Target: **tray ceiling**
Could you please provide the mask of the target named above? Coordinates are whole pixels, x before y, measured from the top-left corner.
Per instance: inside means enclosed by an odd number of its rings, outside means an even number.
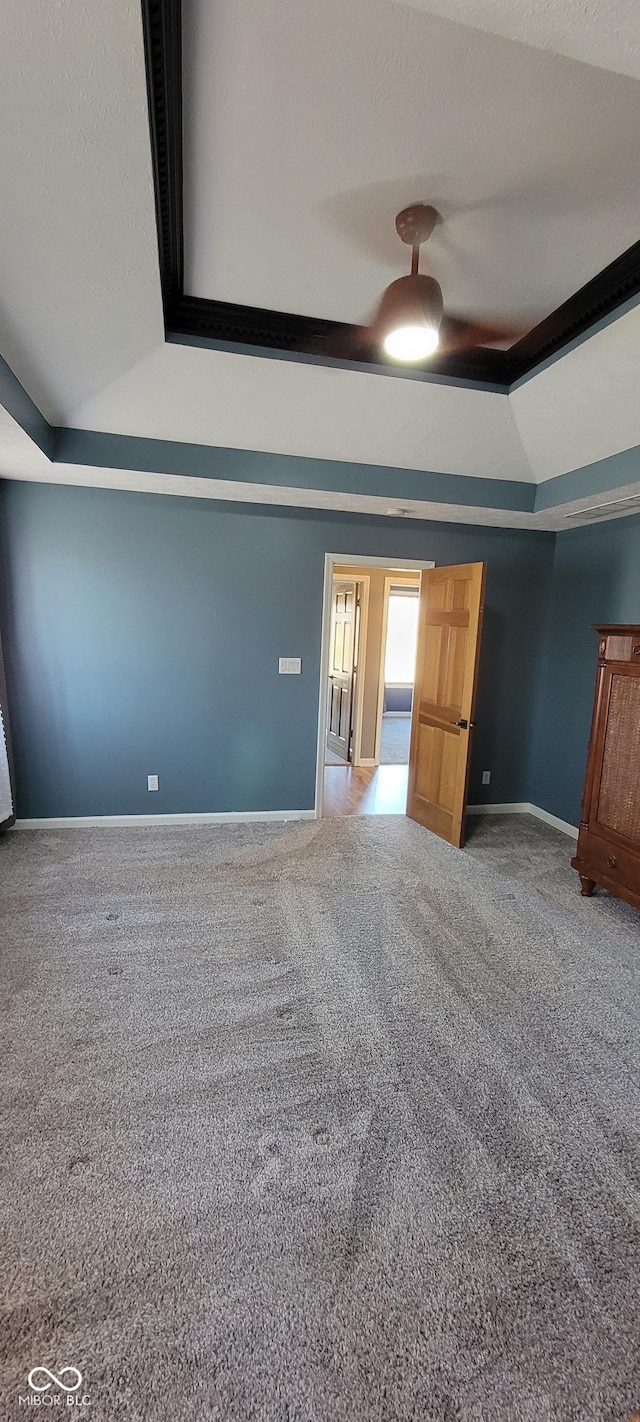
[[[6,0],[0,93],[3,139],[0,167],[6,221],[0,252],[0,351],[52,424],[165,440],[522,481],[541,481],[640,444],[640,406],[637,399],[637,354],[640,347],[640,305],[615,319],[508,395],[415,380],[379,378],[375,373],[269,359],[165,341],[159,268],[140,0],[108,0],[91,16],[82,0]],[[561,74],[577,72],[603,83],[602,132],[613,132],[613,110],[620,129],[617,157],[629,151],[624,129],[639,86],[622,80],[625,99],[618,105],[617,76],[561,62]],[[30,458],[28,445],[0,424],[0,474],[18,472]],[[354,127],[339,166],[333,196],[350,189],[348,172],[371,150]],[[392,227],[389,250],[366,253],[374,296],[396,270]],[[249,227],[228,225],[227,252],[240,241],[255,258],[266,242],[252,209]],[[323,232],[334,233],[333,261],[361,262],[356,240],[323,215]],[[403,73],[390,56],[387,91],[378,95],[380,118],[393,112]],[[405,180],[390,163],[386,136],[380,138],[383,161],[372,185]],[[567,193],[575,190],[559,124],[555,174],[565,171]],[[578,173],[588,174],[591,150],[601,152],[585,124]],[[260,99],[248,90],[252,134],[266,125]],[[546,65],[555,57],[505,42],[507,51]],[[555,242],[546,240],[534,249],[555,272]],[[629,240],[611,223],[611,246],[601,254],[603,260]],[[407,194],[384,189],[391,218]],[[277,123],[270,144],[275,153],[287,146]],[[466,222],[487,214],[481,203],[460,215]],[[467,43],[474,32],[438,20]],[[405,23],[432,19],[404,6]],[[591,239],[592,221],[585,218],[579,251]],[[211,8],[224,22],[226,0],[211,0]],[[281,109],[284,136],[295,125]],[[363,63],[369,53],[366,26],[361,44]],[[264,212],[270,214],[268,184],[263,183]],[[335,120],[330,110],[325,125],[333,139]],[[265,10],[254,40],[263,43]],[[250,156],[251,134],[243,133],[244,153]],[[239,193],[246,182],[239,166],[236,175]],[[355,14],[351,0],[343,0],[348,16]],[[214,153],[207,177],[215,183]],[[478,135],[478,164],[485,154]],[[275,17],[280,0],[269,0]],[[48,467],[36,450],[37,467]],[[288,67],[279,54],[279,74]],[[260,256],[263,277],[271,274]]]
[[[434,202],[445,219],[424,250],[423,264],[440,279],[450,311],[519,319],[528,330],[637,240],[640,229],[637,136],[640,126],[640,85],[634,79],[445,19],[418,7],[381,0],[286,0],[185,0],[183,21],[185,291],[195,296],[354,323],[365,322],[385,285],[406,268],[406,251],[394,233],[394,213],[409,201]]]

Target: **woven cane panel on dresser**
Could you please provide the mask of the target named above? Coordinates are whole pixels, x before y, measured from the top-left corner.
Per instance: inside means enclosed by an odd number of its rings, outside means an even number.
[[[632,840],[640,839],[640,677],[619,675],[612,678],[602,771],[598,798],[597,819],[598,823]]]

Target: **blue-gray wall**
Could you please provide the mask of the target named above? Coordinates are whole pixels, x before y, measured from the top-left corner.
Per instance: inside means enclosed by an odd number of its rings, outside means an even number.
[[[4,614],[19,816],[26,817],[136,813],[301,809],[313,806],[324,551],[431,559],[439,563],[487,560],[488,570],[484,633],[470,797],[472,802],[531,799],[531,749],[554,551],[553,534],[266,509],[189,499],[6,481],[0,488],[0,522],[4,543]],[[302,656],[302,677],[278,677],[278,655]],[[160,793],[147,793],[146,775],[159,773]],[[484,768],[492,769],[491,786],[479,784]]]
[[[640,515],[557,535],[549,608],[548,628],[538,686],[530,800],[574,825],[578,823],[596,676],[598,641],[590,626],[595,623],[640,623]],[[640,768],[629,765],[629,774],[640,774]]]
[[[409,714],[412,708],[413,688],[409,686],[404,687],[385,685],[384,689],[383,710],[386,713],[396,713]]]

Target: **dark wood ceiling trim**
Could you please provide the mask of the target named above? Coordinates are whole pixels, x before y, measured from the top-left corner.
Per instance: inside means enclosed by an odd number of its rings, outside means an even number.
[[[514,345],[509,351],[512,381],[527,373],[544,360],[556,354],[571,342],[582,335],[640,291],[640,240],[612,262]]]
[[[182,0],[141,0],[146,64],[147,89],[161,282],[166,326],[170,321],[171,311],[182,295],[184,270],[183,223],[183,135],[182,110]]]
[[[394,376],[430,379],[434,377],[490,386],[494,390],[508,389],[506,374],[507,353],[496,350],[479,350],[453,354],[406,369],[396,365],[385,365],[377,349],[366,344],[366,332],[361,328],[315,318],[183,295],[172,308],[168,335],[172,338],[183,336],[221,344],[227,342],[235,348],[240,346],[288,353],[301,361],[324,359],[344,368],[375,369],[376,373],[388,373]],[[358,354],[356,358],[345,355],[345,347],[356,332]]]
[[[160,267],[166,334],[174,340],[183,337],[283,353],[301,361],[324,357],[346,368],[385,370],[379,354],[360,340],[358,361],[346,358],[343,351],[350,335],[360,334],[359,328],[314,318],[188,296],[184,289],[182,70],[182,0],[141,0],[146,60],[148,98]],[[441,378],[508,390],[511,384],[566,347],[640,291],[640,240],[606,267],[506,352],[481,348],[462,354],[435,357],[421,367],[406,370],[407,378]],[[402,368],[389,364],[389,374],[403,376]]]

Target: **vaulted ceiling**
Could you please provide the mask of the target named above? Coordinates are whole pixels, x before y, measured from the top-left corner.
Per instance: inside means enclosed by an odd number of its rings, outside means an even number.
[[[544,7],[480,0],[245,0],[184,0],[184,289],[190,296],[341,322],[366,320],[384,286],[406,268],[406,251],[394,233],[394,213],[415,199],[435,203],[444,218],[424,250],[424,266],[439,276],[450,311],[513,318],[527,330],[636,242],[640,233],[637,135],[640,130],[640,49],[632,5],[619,0],[584,11],[576,0],[550,0]],[[165,338],[140,0],[108,0],[89,8],[83,0],[5,0],[3,19],[0,176],[5,223],[0,250],[0,352],[46,417],[55,426],[140,438],[537,484],[614,457],[640,443],[638,384],[640,309],[635,294],[507,392],[299,357],[292,352]],[[0,422],[0,474],[17,473],[16,430]],[[33,477],[42,477],[42,455],[33,453]]]

